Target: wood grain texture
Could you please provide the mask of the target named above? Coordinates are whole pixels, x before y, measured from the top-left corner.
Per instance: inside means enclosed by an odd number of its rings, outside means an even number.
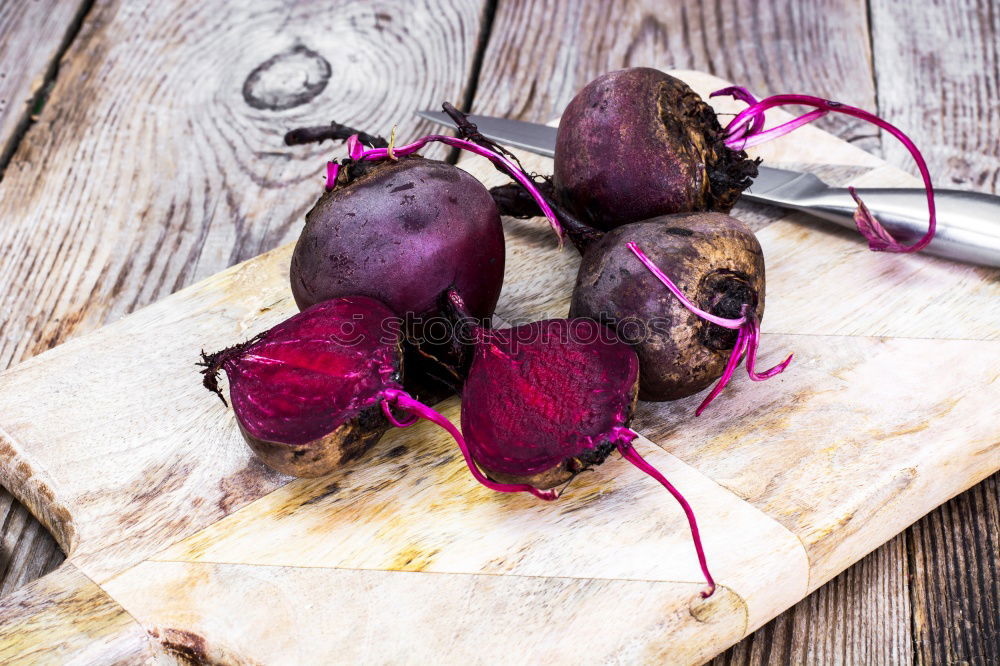
[[[429,423],[403,431],[394,431],[379,443],[377,452],[349,468],[319,480],[294,482],[154,556],[154,560],[348,569],[417,571],[433,573],[684,582],[689,591],[675,602],[700,609],[698,593],[703,587],[688,528],[676,503],[662,488],[622,461],[610,461],[578,480],[557,504],[543,504],[528,496],[501,496],[470,481],[465,464],[452,441]],[[808,579],[807,563],[799,540],[778,524],[649,442],[637,440],[636,449],[675,484],[698,510],[702,536],[717,581],[740,599],[730,621],[743,626],[757,626],[804,594]],[[460,403],[453,398],[442,406],[442,412],[457,423]],[[784,580],[779,590],[772,585],[775,578]]]
[[[58,58],[67,43],[74,35],[77,25],[89,3],[84,0],[35,0],[6,2],[0,3],[0,97],[0,173],[30,120],[37,99],[56,68]]]
[[[669,500],[647,480],[609,463],[555,506],[483,491],[468,477],[445,434],[423,426],[384,442],[410,442],[401,448],[378,449],[332,482],[278,479],[252,463],[229,413],[199,387],[189,359],[198,345],[215,347],[246,337],[293,312],[284,275],[290,248],[285,246],[197,284],[92,335],[76,339],[6,372],[0,385],[5,450],[14,463],[1,466],[7,482],[37,489],[37,502],[60,506],[67,514],[59,532],[73,536],[72,562],[102,585],[129,580],[150,592],[176,589],[144,575],[120,577],[146,557],[275,569],[313,567],[471,575],[494,574],[560,579],[566,576],[682,583],[694,597],[700,585],[677,510],[645,504]],[[997,468],[997,423],[974,418],[998,400],[1000,341],[773,333],[765,320],[764,364],[793,346],[799,355],[794,370],[760,386],[741,378],[726,390],[725,400],[695,422],[690,399],[664,407],[643,406],[636,426],[669,452],[643,449],[681,485],[690,500],[716,518],[703,525],[724,585],[740,602],[726,602],[726,632],[696,632],[698,612],[678,613],[689,601],[668,601],[684,628],[673,633],[717,644],[689,646],[681,661],[702,658],[773,616],[941,501]],[[573,251],[555,253],[553,240],[536,219],[507,227],[512,260],[500,312],[564,315],[567,294],[555,292],[554,260],[571,270]],[[142,622],[217,640],[224,652],[236,647],[207,623],[240,615],[244,600],[207,593],[194,611],[172,610],[167,622],[148,609]],[[838,233],[778,220],[758,232],[768,260],[785,235],[804,236],[820,263],[867,262],[845,251]],[[776,142],[768,148],[770,160],[851,158],[858,150],[813,128],[804,145]],[[127,349],[154,367],[155,383],[121,372],[120,350]],[[619,537],[630,557],[608,559],[595,529]],[[976,298],[978,283],[960,266],[944,275]],[[211,589],[212,571],[190,568],[181,565],[181,579]],[[112,595],[126,604],[164,605],[129,593],[124,582]],[[486,180],[497,174],[485,161],[468,159],[461,165]],[[903,282],[892,287],[905,304],[922,286]],[[719,79],[684,73],[698,89],[721,85]],[[112,409],[95,409],[95,396],[111,396]],[[328,594],[321,586],[300,584],[317,595],[314,606]],[[927,267],[940,262],[930,257],[905,257]],[[932,359],[923,366],[896,362],[911,357]],[[792,575],[803,562],[803,546],[812,570]],[[775,288],[792,299],[794,291],[779,279]],[[438,633],[426,633],[426,641],[437,646]],[[870,174],[893,175],[891,170],[875,167]],[[50,421],[36,419],[43,404]],[[646,521],[656,515],[655,536]],[[838,654],[838,642],[823,654]],[[824,308],[823,300],[803,307]]]
[[[61,568],[45,577],[0,599],[0,662],[12,666],[33,666],[37,664],[112,665],[171,663],[160,659],[163,654],[157,643],[150,641],[146,630],[100,588],[67,562]]]
[[[386,133],[396,122],[402,137],[420,132],[411,110],[464,96],[479,33],[481,4],[474,2],[286,3],[275,0],[267,2],[215,3],[97,2],[69,52],[44,111],[15,153],[0,191],[0,245],[6,258],[0,270],[0,308],[4,313],[0,368],[28,357],[81,332],[87,331],[244,259],[293,239],[322,179],[323,156],[341,153],[338,146],[284,148],[281,137],[288,128],[336,119]]]
[[[915,660],[908,630],[900,630],[899,623],[910,617],[905,535],[899,535],[816,591],[811,595],[711,662],[713,666],[788,664],[912,664]]]
[[[108,582],[107,588],[158,637],[182,653],[195,651],[208,663],[241,664],[419,663],[450,664],[543,663],[629,663],[692,664],[707,659],[711,644],[733,634],[732,613],[740,613],[736,596],[724,589],[705,606],[690,609],[686,601],[695,590],[682,584],[659,581],[476,575],[447,575],[409,572],[175,562],[146,562]],[[226,615],[214,612],[219,606],[234,609]]]
[[[872,40],[878,89],[878,107],[881,115],[909,133],[919,146],[938,184],[1000,193],[1000,146],[996,139],[1000,131],[1000,9],[993,0],[949,0],[916,4],[900,0],[871,0]],[[901,144],[887,137],[884,143],[885,158],[915,173],[911,158]]]
[[[760,95],[788,92],[807,92],[868,108],[875,108],[875,91],[864,0],[812,0],[790,3],[778,0],[747,3],[736,0],[723,2],[632,0],[617,2],[570,2],[549,0],[501,2],[497,9],[473,106],[475,112],[543,122],[558,116],[577,90],[595,77],[611,70],[632,66],[699,70],[745,85]],[[877,149],[877,132],[849,118],[824,118],[818,125],[868,150]]]
[[[480,32],[482,3],[341,2],[275,3],[96,3],[68,53],[44,111],[18,147],[0,187],[0,250],[1,369],[100,325],[293,237],[321,182],[322,156],[339,154],[339,146],[284,148],[281,139],[287,128],[337,119],[385,132],[397,121],[404,136],[422,129],[409,119],[411,109],[465,96]],[[75,3],[13,3],[2,4],[0,27],[15,37],[0,44],[1,85],[24,85],[23,76],[41,80],[50,42],[64,33],[54,25],[70,15]],[[4,498],[3,509],[5,589],[58,561],[60,552],[36,522],[18,530],[25,509]]]
[[[996,475],[931,513],[906,533],[908,553],[913,576],[912,597],[913,610],[912,629],[915,650],[922,664],[951,663],[994,664],[1000,662],[1000,586],[1000,533],[996,527],[1000,522],[1000,476]]]

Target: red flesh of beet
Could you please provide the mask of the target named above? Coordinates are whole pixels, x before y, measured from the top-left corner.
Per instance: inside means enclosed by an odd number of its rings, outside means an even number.
[[[217,384],[217,373],[223,369],[229,379],[230,395],[237,421],[248,444],[265,463],[278,471],[297,476],[321,476],[365,451],[388,427],[377,405],[386,391],[398,389],[401,366],[400,336],[394,314],[384,304],[364,296],[332,300],[313,306],[247,342],[203,357],[205,386],[222,396]]]
[[[235,415],[248,434],[259,439],[293,445],[304,444],[324,436],[378,402],[382,393],[389,388],[398,388],[398,337],[382,331],[383,322],[395,317],[389,309],[373,299],[355,297],[328,301],[314,306],[269,330],[261,339],[223,362],[230,383],[230,394]]]
[[[631,347],[617,339],[611,331],[593,320],[579,319],[548,320],[497,331],[478,330],[476,353],[463,393],[462,424],[467,445],[463,447],[471,470],[478,464],[491,476],[530,480],[544,480],[548,471],[564,469],[572,476],[586,467],[602,463],[615,447],[625,459],[663,485],[681,505],[688,520],[700,565],[709,587],[701,595],[708,598],[716,588],[706,560],[695,516],[685,498],[630,445],[636,434],[627,427],[638,387],[638,359]],[[534,492],[544,499],[554,499],[560,493],[551,490],[546,496]]]
[[[383,304],[366,296],[330,300],[308,308],[248,342],[203,357],[204,386],[222,396],[217,384],[217,371],[224,370],[230,380],[230,392],[239,426],[252,449],[275,470],[299,476],[320,476],[359,454],[380,437],[389,424],[407,428],[421,418],[437,423],[455,438],[474,477],[487,487],[506,492],[528,491],[544,499],[555,499],[555,494],[522,484],[506,484],[490,481],[474,464],[462,435],[449,420],[430,407],[416,400],[400,388],[401,341],[398,318]],[[403,422],[393,412],[394,407],[414,417]]]
[[[463,393],[462,428],[475,460],[488,471],[516,477],[529,477],[595,450],[613,440],[616,430],[626,424],[631,411],[638,374],[638,358],[629,346],[611,338],[610,331],[594,321],[583,319],[557,319],[537,322],[510,329],[483,331]]]

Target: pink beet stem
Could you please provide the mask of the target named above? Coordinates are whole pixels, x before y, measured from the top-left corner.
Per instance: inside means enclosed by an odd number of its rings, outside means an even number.
[[[789,133],[800,127],[810,123],[819,118],[827,115],[828,110],[813,110],[792,120],[764,131],[754,133],[752,129],[748,129],[747,133],[743,135],[738,143],[741,150],[759,145]],[[726,145],[732,148],[732,140],[727,140]]]
[[[715,316],[699,308],[687,297],[665,273],[650,260],[634,242],[630,242],[625,245],[671,292],[692,313],[712,323],[731,329],[738,329],[738,336],[720,379],[696,410],[696,417],[700,415],[728,384],[744,353],[749,353],[746,367],[749,377],[754,381],[763,381],[783,372],[793,358],[791,354],[781,363],[764,372],[759,373],[755,371],[756,356],[759,345],[760,329],[756,314],[749,306],[744,306],[743,315],[740,319],[731,319]]]
[[[645,460],[635,449],[630,442],[639,435],[627,428],[618,428],[618,436],[617,447],[623,457],[636,467],[656,480],[669,491],[682,508],[687,518],[690,530],[702,572],[708,584],[708,588],[700,594],[704,598],[708,598],[714,593],[716,586],[714,579],[709,570],[695,515],[691,507],[682,494],[654,467]]]
[[[474,478],[486,487],[499,492],[528,492],[543,500],[556,500],[560,494],[555,490],[542,490],[526,484],[502,484],[490,480],[479,470],[471,456],[463,436],[450,420],[432,408],[416,400],[405,392],[397,389],[389,389],[383,392],[382,410],[392,424],[402,428],[415,424],[419,417],[431,421],[448,431],[457,443]],[[416,417],[411,421],[399,422],[391,412],[392,405],[404,410]]]
[[[431,142],[439,142],[480,155],[503,167],[505,171],[528,191],[537,203],[562,244],[563,232],[555,214],[530,177],[525,174],[515,163],[505,156],[468,140],[442,135],[427,135],[407,145],[391,148],[392,156],[399,156],[412,154]],[[355,146],[361,146],[355,134],[347,141],[349,154],[352,159],[384,159],[390,156],[390,148],[373,148],[365,150],[355,150]]]
[[[745,329],[741,327],[738,333],[737,340],[734,347],[731,351],[722,375],[719,380],[702,402],[696,410],[695,415],[699,417],[708,406],[721,392],[729,382],[739,364],[747,345],[747,337]]]
[[[335,185],[339,170],[339,164],[335,162],[331,161],[327,163],[327,173],[325,186],[326,190],[331,190]]]
[[[852,194],[859,205],[854,217],[858,230],[869,242],[869,246],[873,251],[914,252],[924,248],[931,242],[936,230],[936,212],[933,187],[926,163],[920,151],[908,136],[892,124],[865,110],[814,96],[794,94],[775,95],[753,103],[747,101],[753,96],[739,88],[727,88],[711,94],[727,95],[748,102],[749,106],[737,115],[726,127],[726,145],[738,151],[785,134],[829,112],[841,113],[869,122],[890,133],[906,147],[916,163],[925,187],[929,219],[927,232],[911,246],[906,246],[898,242],[861,203],[856,194]],[[786,105],[801,105],[815,107],[817,111],[810,112],[770,130],[763,130],[759,120],[767,109]]]
[[[700,317],[708,321],[729,329],[739,329],[745,322],[745,318],[735,319],[722,318],[711,314],[700,309],[691,301],[686,296],[641,250],[634,241],[625,244],[647,268],[669,289],[688,310]]]
[[[758,103],[757,99],[747,88],[740,86],[731,86],[711,93],[709,97],[724,96],[730,96],[749,105],[754,105]],[[756,132],[762,129],[765,121],[764,113],[759,113],[752,117],[752,122],[749,129],[750,132]]]

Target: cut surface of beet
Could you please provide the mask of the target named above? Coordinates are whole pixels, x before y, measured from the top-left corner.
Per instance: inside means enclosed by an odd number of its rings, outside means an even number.
[[[385,328],[396,316],[384,305],[370,298],[355,297],[332,300],[318,304],[276,326],[245,348],[223,360],[222,365],[229,379],[231,400],[237,419],[248,434],[264,441],[294,445],[304,444],[324,436],[359,415],[361,411],[376,404],[385,389],[399,387],[399,335]]]
[[[463,393],[462,429],[475,461],[487,471],[515,477],[528,477],[607,445],[618,428],[625,424],[632,409],[638,377],[638,361],[634,351],[599,323],[584,319],[553,319],[507,329],[482,332]]]

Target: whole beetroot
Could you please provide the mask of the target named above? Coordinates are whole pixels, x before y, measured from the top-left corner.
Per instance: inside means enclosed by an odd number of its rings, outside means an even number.
[[[664,268],[678,288],[704,311],[730,320],[741,316],[744,306],[749,306],[758,321],[764,310],[765,274],[763,255],[756,237],[741,221],[720,213],[689,213],[661,217],[620,227],[587,246],[579,271],[570,309],[571,317],[588,317],[608,324],[637,351],[642,369],[639,396],[643,400],[661,401],[682,398],[702,390],[722,375],[739,333],[699,318],[668,292],[627,246],[636,243],[655,264]]]
[[[492,314],[502,287],[505,254],[503,233],[497,209],[484,185],[464,171],[444,162],[411,156],[368,163],[362,173],[324,193],[306,216],[306,223],[293,252],[290,274],[293,296],[301,309],[331,298],[361,295],[381,300],[399,315],[427,316],[436,313],[437,297],[450,286],[461,294],[475,317],[484,317]]]
[[[748,159],[745,152],[725,146],[725,134],[713,111],[686,83],[653,68],[632,68],[604,74],[582,88],[566,108],[560,122],[555,151],[554,184],[559,200],[601,230],[670,213],[710,210],[728,212],[757,174],[756,162]]]

